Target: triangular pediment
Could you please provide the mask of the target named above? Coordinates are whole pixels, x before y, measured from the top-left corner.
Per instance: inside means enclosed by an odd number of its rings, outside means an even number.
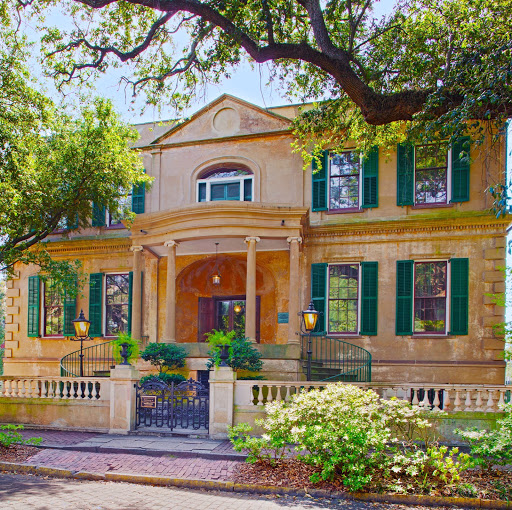
[[[290,128],[292,122],[288,119],[230,95],[223,95],[197,112],[188,119],[173,127],[154,141],[153,144],[181,143],[219,138],[226,138],[236,136],[241,136],[286,130]]]

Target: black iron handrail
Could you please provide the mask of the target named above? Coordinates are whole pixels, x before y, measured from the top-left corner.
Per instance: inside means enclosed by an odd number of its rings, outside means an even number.
[[[356,345],[346,342],[335,337],[312,335],[310,347],[311,351],[311,380],[335,382],[337,381],[354,382],[371,382],[371,367],[372,357],[369,351]],[[303,363],[303,370],[307,374],[308,356],[308,350],[309,336],[301,336],[301,359]]]
[[[116,361],[113,355],[113,341],[106,342],[88,347],[83,349],[83,377],[109,377],[111,367],[115,365]],[[79,377],[80,371],[80,349],[63,357],[60,362],[61,377]]]

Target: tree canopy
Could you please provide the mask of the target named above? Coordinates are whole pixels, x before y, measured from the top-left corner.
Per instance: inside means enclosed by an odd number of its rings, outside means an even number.
[[[243,59],[271,65],[273,79],[279,81],[287,95],[303,101],[319,101],[317,106],[304,112],[295,129],[300,140],[307,141],[319,133],[332,133],[324,143],[340,143],[349,138],[360,142],[365,151],[373,144],[388,145],[404,138],[404,122],[410,136],[420,136],[424,139],[457,136],[469,126],[478,140],[499,129],[512,110],[511,18],[512,0],[400,0],[392,12],[381,18],[374,17],[376,0],[154,0],[31,0],[30,13],[41,16],[54,7],[74,20],[68,29],[46,27],[43,44],[48,72],[62,85],[81,82],[123,63],[130,63],[125,80],[134,93],[143,93],[152,105],[167,97],[178,107],[186,106],[200,86],[208,81],[218,82],[229,74]]]
[[[104,205],[114,213],[120,210],[119,199],[128,194],[134,184],[147,181],[139,155],[129,147],[136,136],[133,130],[122,122],[108,101],[98,99],[82,109],[80,113],[74,116],[66,114],[43,95],[30,86],[30,77],[21,63],[26,56],[26,48],[4,18],[0,54],[0,270],[10,271],[16,263],[34,263],[41,266],[42,272],[65,282],[76,276],[77,263],[52,260],[42,242],[53,232],[62,228],[65,232],[90,225],[92,201]]]

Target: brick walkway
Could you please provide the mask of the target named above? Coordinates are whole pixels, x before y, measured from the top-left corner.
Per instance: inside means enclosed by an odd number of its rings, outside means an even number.
[[[103,436],[103,434],[84,432],[66,431],[44,430],[38,430],[29,429],[20,431],[24,439],[35,437],[41,437],[43,440],[42,445],[68,446],[78,444],[98,436]]]
[[[117,472],[131,474],[142,474],[164,476],[179,478],[226,481],[230,479],[236,466],[243,461],[237,461],[197,458],[181,458],[167,455],[161,456],[151,456],[128,454],[99,453],[45,449],[39,452],[25,462],[41,466],[64,469],[72,471],[84,471],[102,474],[109,472]]]

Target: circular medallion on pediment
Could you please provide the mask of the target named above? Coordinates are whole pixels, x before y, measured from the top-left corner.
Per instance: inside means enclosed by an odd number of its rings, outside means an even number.
[[[234,134],[238,132],[240,128],[240,117],[238,113],[235,109],[231,108],[222,108],[214,115],[213,122],[213,127],[219,134],[227,136]]]

